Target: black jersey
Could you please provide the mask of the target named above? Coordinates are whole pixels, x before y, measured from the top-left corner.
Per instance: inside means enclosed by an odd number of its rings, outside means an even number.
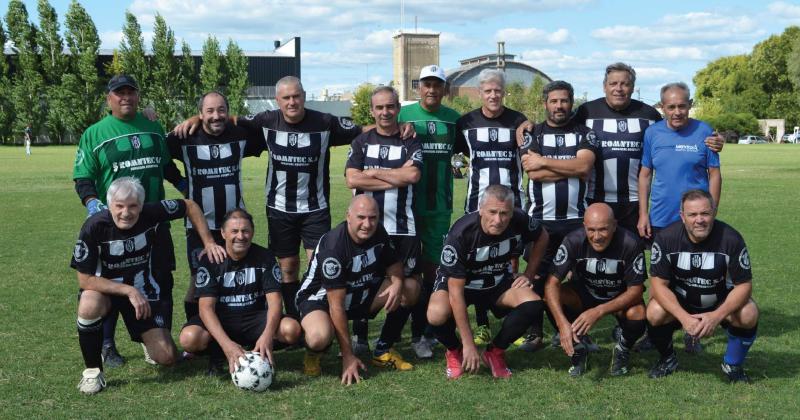
[[[151,266],[152,248],[157,239],[157,230],[168,229],[169,225],[163,222],[184,217],[187,211],[184,200],[164,200],[159,202],[144,204],[136,224],[129,229],[123,230],[117,228],[108,210],[103,210],[88,218],[84,223],[73,251],[71,267],[84,274],[103,277],[110,280],[133,286],[149,300],[155,301],[160,299],[161,287],[157,279],[153,277]]]
[[[655,122],[663,118],[653,107],[633,99],[625,110],[619,111],[612,109],[603,97],[580,105],[573,119],[580,124],[584,124],[593,130],[599,141],[601,153],[595,161],[594,178],[590,181],[587,196],[589,200],[611,203],[621,203],[638,202],[638,176],[642,155],[643,138],[645,130]]]
[[[195,284],[196,288],[195,297],[213,297],[218,298],[215,309],[218,316],[236,313],[238,314],[266,310],[266,294],[280,291],[281,270],[272,251],[252,243],[248,253],[242,260],[237,261],[227,256],[221,264],[216,264],[209,261],[207,257],[202,258],[197,272]]]
[[[488,235],[481,229],[480,214],[476,212],[464,215],[453,224],[445,239],[445,244],[442,252],[438,276],[460,278],[466,279],[465,288],[475,290],[490,289],[505,281],[510,281],[513,277],[510,261],[515,254],[515,250],[521,244],[526,244],[539,239],[544,227],[535,219],[531,218],[520,209],[514,209],[511,221],[506,230],[499,235]]]
[[[567,277],[568,273],[572,272],[571,281],[578,287],[584,290],[595,299],[602,301],[612,300],[631,286],[643,284],[646,278],[646,271],[643,248],[637,235],[623,228],[617,228],[607,248],[603,252],[598,252],[593,249],[588,240],[584,229],[577,229],[566,236],[559,247],[554,258],[550,273],[561,280]]]
[[[530,206],[528,211],[530,215],[538,220],[559,220],[582,219],[585,209],[585,196],[587,188],[587,182],[578,177],[571,177],[552,182],[542,182],[529,179],[527,189],[528,198]],[[545,121],[534,127],[533,132],[525,132],[525,142],[520,150],[520,154],[526,153],[529,149],[545,158],[562,160],[575,159],[579,150],[587,149],[593,152],[597,158],[599,153],[598,142],[593,131],[585,126],[570,122],[562,127],[551,127]]]
[[[422,166],[422,151],[420,141],[416,139],[402,140],[398,135],[392,136],[383,136],[373,129],[356,137],[351,146],[346,167],[360,170],[373,169],[394,169],[401,168],[410,160],[415,167],[421,170]],[[404,187],[393,188],[382,191],[368,191],[356,190],[355,194],[366,194],[372,196],[377,201],[380,211],[381,223],[389,235],[415,236],[416,232],[414,213],[414,185],[410,184]]]
[[[696,244],[690,241],[681,220],[657,232],[651,250],[651,276],[665,279],[683,307],[696,311],[706,311],[714,309],[721,304],[730,289],[735,285],[751,281],[752,277],[750,260],[745,241],[736,230],[723,222],[716,220],[710,234],[703,242]]]
[[[241,125],[249,129],[262,132],[264,144],[269,153],[269,162],[266,181],[266,202],[268,207],[284,212],[295,213],[306,213],[328,208],[330,191],[329,178],[329,147],[349,144],[362,130],[349,119],[337,117],[306,108],[304,118],[300,123],[292,124],[286,122],[280,110],[268,111],[238,120]]]
[[[171,132],[167,137],[167,144],[172,158],[183,162],[189,188],[189,197],[202,208],[209,228],[213,230],[221,229],[224,215],[228,211],[236,207],[245,208],[242,194],[241,177],[241,162],[245,156],[258,156],[263,148],[263,143],[258,136],[252,135],[248,130],[227,123],[224,133],[218,136],[213,136],[200,129],[183,140]],[[192,228],[191,222],[187,218],[185,222],[186,228]]]
[[[345,304],[346,310],[359,306],[368,297],[370,288],[383,281],[386,268],[398,261],[385,229],[379,225],[374,235],[362,244],[355,243],[348,234],[346,220],[327,233],[323,235],[314,251],[297,296],[297,304],[306,300],[327,302],[327,290],[347,288]]]
[[[514,193],[515,207],[523,209],[522,174],[516,139],[516,128],[527,120],[523,114],[508,108],[497,118],[486,118],[480,108],[470,112],[459,118],[456,124],[456,140],[454,153],[468,153],[470,161],[465,212],[469,213],[477,211],[480,197],[488,186],[498,184],[511,188]]]

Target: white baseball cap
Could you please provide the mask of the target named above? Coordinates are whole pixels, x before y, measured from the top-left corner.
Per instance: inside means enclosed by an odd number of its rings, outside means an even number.
[[[446,83],[446,78],[444,70],[440,67],[436,65],[430,65],[422,68],[419,77],[420,80],[430,77],[438,78]]]

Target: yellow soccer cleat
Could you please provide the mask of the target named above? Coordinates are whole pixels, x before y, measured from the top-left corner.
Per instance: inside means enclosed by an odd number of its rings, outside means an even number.
[[[303,365],[303,373],[308,376],[317,377],[321,375],[321,370],[320,361],[322,353],[309,351],[307,349],[304,356]]]
[[[488,325],[478,325],[475,330],[473,336],[474,343],[477,345],[485,345],[489,344],[492,340],[492,331]]]
[[[414,366],[403,359],[402,356],[393,349],[390,350],[378,356],[373,356],[372,360],[372,364],[376,366],[386,368],[403,371],[413,370]]]

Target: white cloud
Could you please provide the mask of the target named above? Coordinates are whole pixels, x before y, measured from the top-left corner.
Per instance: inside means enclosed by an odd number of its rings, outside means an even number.
[[[544,30],[536,28],[506,28],[496,31],[494,38],[498,41],[504,41],[511,43],[525,45],[557,45],[567,43],[571,38],[568,30],[563,27],[553,32],[548,32]]]
[[[792,4],[781,1],[777,2],[773,2],[768,5],[767,10],[771,13],[781,18],[786,19],[800,19],[800,5]]]
[[[685,60],[707,60],[708,56],[702,48],[691,46],[675,46],[673,47],[668,47],[639,50],[612,50],[609,55],[617,60],[626,61],[662,61]]]

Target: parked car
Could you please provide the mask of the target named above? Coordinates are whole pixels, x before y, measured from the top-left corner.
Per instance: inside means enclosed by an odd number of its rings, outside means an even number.
[[[767,143],[766,139],[764,137],[755,135],[745,135],[739,137],[738,144],[756,144]]]
[[[795,143],[796,141],[796,136],[792,133],[786,133],[788,134],[784,134],[781,139],[781,143]]]

